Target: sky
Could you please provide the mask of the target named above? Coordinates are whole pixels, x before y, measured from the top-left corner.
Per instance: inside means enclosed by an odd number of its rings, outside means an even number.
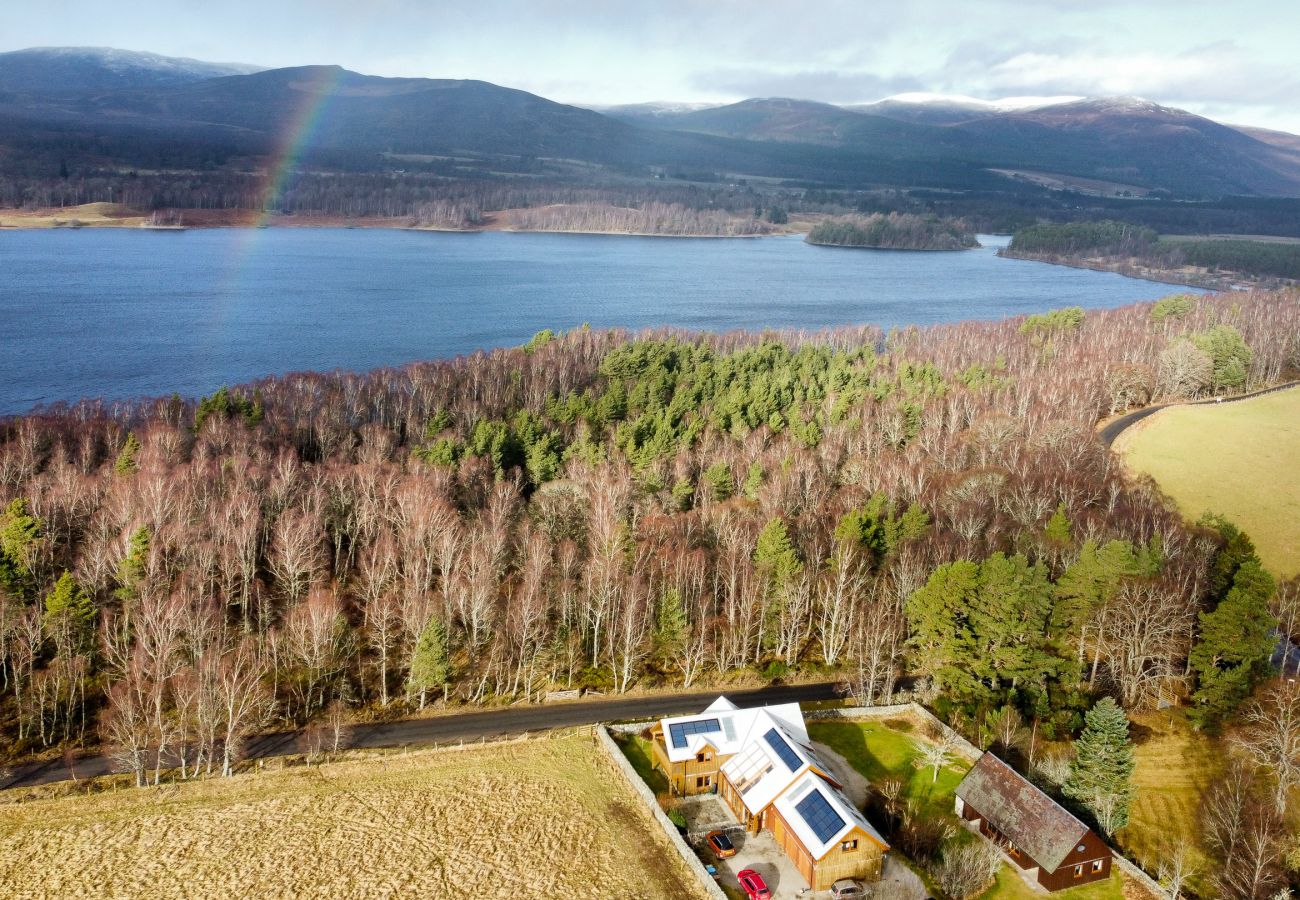
[[[209,60],[280,66],[333,63],[368,74],[482,79],[581,106],[657,101],[729,102],[750,97],[783,96],[837,103],[868,102],[901,92],[957,93],[988,99],[1029,95],[1135,95],[1225,121],[1300,133],[1300,66],[1294,48],[1300,33],[1300,3],[1295,0],[1176,0],[914,0],[906,3],[869,0],[477,0],[471,3],[403,0],[1,0],[0,51],[33,46],[108,46]]]

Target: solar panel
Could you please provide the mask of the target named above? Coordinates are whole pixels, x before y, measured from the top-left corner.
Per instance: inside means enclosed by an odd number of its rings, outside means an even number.
[[[844,821],[820,792],[815,789],[795,805],[795,809],[822,843],[829,841],[845,825]]]
[[[680,749],[686,747],[689,736],[697,734],[717,733],[722,730],[718,719],[714,718],[670,724],[669,728],[671,741],[674,748]]]
[[[794,752],[780,735],[776,728],[772,728],[764,735],[764,739],[780,759],[791,772],[797,771],[803,764],[799,756]]]

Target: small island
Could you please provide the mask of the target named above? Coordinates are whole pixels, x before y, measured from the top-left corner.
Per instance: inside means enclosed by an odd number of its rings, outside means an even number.
[[[955,219],[901,213],[877,214],[866,216],[851,216],[824,220],[813,227],[806,239],[811,244],[871,249],[946,251],[964,250],[979,246],[974,234],[967,230],[962,222]]]

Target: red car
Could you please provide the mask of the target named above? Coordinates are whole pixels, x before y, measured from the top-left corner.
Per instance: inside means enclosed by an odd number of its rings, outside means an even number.
[[[771,892],[760,875],[752,869],[744,869],[737,874],[738,881],[748,900],[771,900]]]

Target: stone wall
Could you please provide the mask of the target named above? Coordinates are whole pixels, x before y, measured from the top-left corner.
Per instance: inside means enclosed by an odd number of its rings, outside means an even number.
[[[727,900],[726,896],[705,869],[703,864],[660,807],[654,795],[636,771],[610,735],[610,729],[603,725],[598,725],[595,730],[597,746],[603,749],[631,787],[642,800],[688,868],[696,877],[704,893],[713,900]],[[646,727],[643,723],[632,727],[634,731]],[[618,726],[621,731],[628,730],[627,726]]]

